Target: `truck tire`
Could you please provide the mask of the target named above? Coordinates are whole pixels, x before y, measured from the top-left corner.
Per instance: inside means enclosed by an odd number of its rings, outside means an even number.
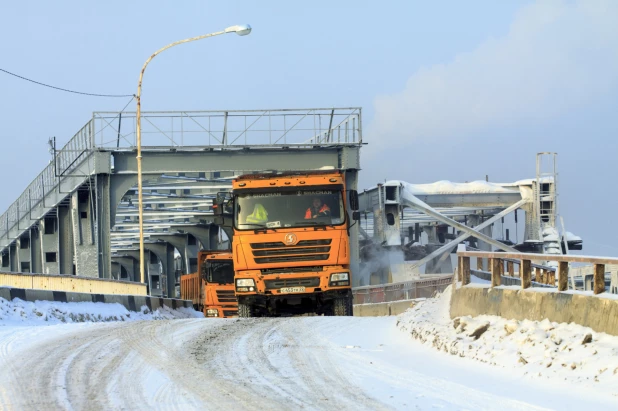
[[[335,316],[353,316],[353,308],[352,299],[349,295],[344,297],[338,297],[333,300],[333,311]]]
[[[242,303],[238,303],[238,314],[239,318],[248,318],[253,317],[253,313],[250,305]]]

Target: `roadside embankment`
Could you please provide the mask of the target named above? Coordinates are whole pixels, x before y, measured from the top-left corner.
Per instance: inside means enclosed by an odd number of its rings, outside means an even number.
[[[451,319],[462,316],[497,315],[507,319],[541,321],[545,319],[558,323],[574,323],[590,328],[595,331],[618,336],[618,296],[610,294],[591,295],[591,293],[557,292],[553,289],[530,288],[523,290],[518,287],[494,287],[472,286],[468,285],[456,289],[453,293],[450,308]]]
[[[614,395],[618,395],[618,337],[594,331],[590,328],[572,323],[560,323],[548,320],[508,319],[493,315],[463,315],[451,318],[452,312],[457,312],[458,308],[451,305],[452,286],[437,298],[425,300],[398,317],[397,326],[404,333],[426,345],[455,356],[464,357],[496,366],[510,369],[515,373],[545,380],[550,379],[573,382],[590,387],[600,388]],[[485,298],[490,300],[496,296],[498,291],[495,287]],[[453,304],[457,304],[457,297],[453,294]]]

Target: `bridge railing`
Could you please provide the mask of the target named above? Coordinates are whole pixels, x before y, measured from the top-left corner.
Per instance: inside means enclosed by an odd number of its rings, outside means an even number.
[[[464,285],[470,284],[470,258],[474,257],[478,259],[486,258],[490,259],[491,275],[491,287],[501,286],[501,277],[504,272],[504,263],[507,262],[509,272],[514,273],[512,264],[519,264],[519,273],[522,289],[530,288],[532,279],[532,269],[535,268],[536,281],[545,284],[556,285],[556,269],[547,266],[531,263],[535,261],[551,261],[558,262],[557,291],[564,291],[568,290],[568,281],[569,263],[573,262],[594,264],[593,294],[605,293],[605,264],[618,264],[618,258],[566,255],[523,253],[458,251],[458,279]]]
[[[17,199],[0,217],[0,239],[9,237],[10,230],[16,227],[21,219],[30,214],[32,209],[42,203],[47,195],[54,190],[60,183],[62,177],[71,173],[90,152],[93,147],[92,132],[92,121],[90,121],[67,142],[65,146],[55,152],[54,158],[45,166],[43,170],[28,186]]]
[[[389,284],[374,285],[357,287],[353,288],[354,304],[364,304],[390,302],[419,298],[430,298],[437,292],[441,292],[452,283],[452,275],[447,275],[437,278],[414,280]]]
[[[335,145],[340,144],[362,144],[361,108],[312,108],[306,109],[232,110],[208,111],[175,111],[141,112],[141,123],[142,145],[150,147],[220,147],[233,146],[246,147]],[[132,112],[95,112],[93,116],[94,140],[96,147],[107,149],[133,149],[136,145],[136,114]]]

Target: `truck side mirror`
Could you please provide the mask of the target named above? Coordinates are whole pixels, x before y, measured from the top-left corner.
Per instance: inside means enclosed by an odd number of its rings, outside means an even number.
[[[350,190],[349,195],[349,201],[351,210],[356,211],[359,209],[359,205],[358,192],[355,190]]]
[[[233,214],[233,202],[231,198],[229,193],[225,192],[219,192],[213,200],[213,214],[216,216],[221,216],[227,214]]]
[[[360,221],[361,219],[361,213],[358,211],[353,211],[352,214],[352,219],[355,221]]]

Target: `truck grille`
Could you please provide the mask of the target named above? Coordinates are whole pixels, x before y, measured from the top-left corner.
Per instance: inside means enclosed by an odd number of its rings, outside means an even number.
[[[260,269],[261,273],[265,275],[270,274],[291,274],[303,272],[317,272],[325,270],[323,266],[310,266],[308,267],[296,267],[286,268],[264,269]]]
[[[323,245],[330,245],[333,239],[322,239],[320,240],[302,240],[297,243],[294,247],[318,246]],[[266,242],[262,243],[252,243],[251,246],[252,249],[277,248],[283,247],[290,248],[282,242]]]
[[[236,310],[223,310],[223,315],[226,317],[236,316],[238,315],[238,311]]]
[[[266,280],[265,283],[266,289],[279,289],[283,287],[305,286],[306,287],[317,287],[320,282],[320,278],[303,278],[299,279],[288,279]]]
[[[274,263],[291,262],[315,261],[328,260],[330,254],[314,254],[310,255],[296,256],[285,257],[287,256],[281,257],[273,257],[255,258],[255,262],[258,264]]]
[[[332,239],[323,239],[319,240],[305,240],[299,241],[295,246],[287,246],[282,242],[251,243],[251,246],[254,259],[257,264],[297,262],[312,261],[319,261],[328,260],[331,247]]]
[[[330,246],[326,247],[321,247],[301,248],[297,247],[281,249],[263,250],[257,250],[253,251],[253,256],[261,256],[284,255],[290,255],[310,253],[328,253],[330,250]]]
[[[237,301],[234,290],[217,290],[216,293],[217,298],[219,302],[223,303],[230,302],[235,302]]]

